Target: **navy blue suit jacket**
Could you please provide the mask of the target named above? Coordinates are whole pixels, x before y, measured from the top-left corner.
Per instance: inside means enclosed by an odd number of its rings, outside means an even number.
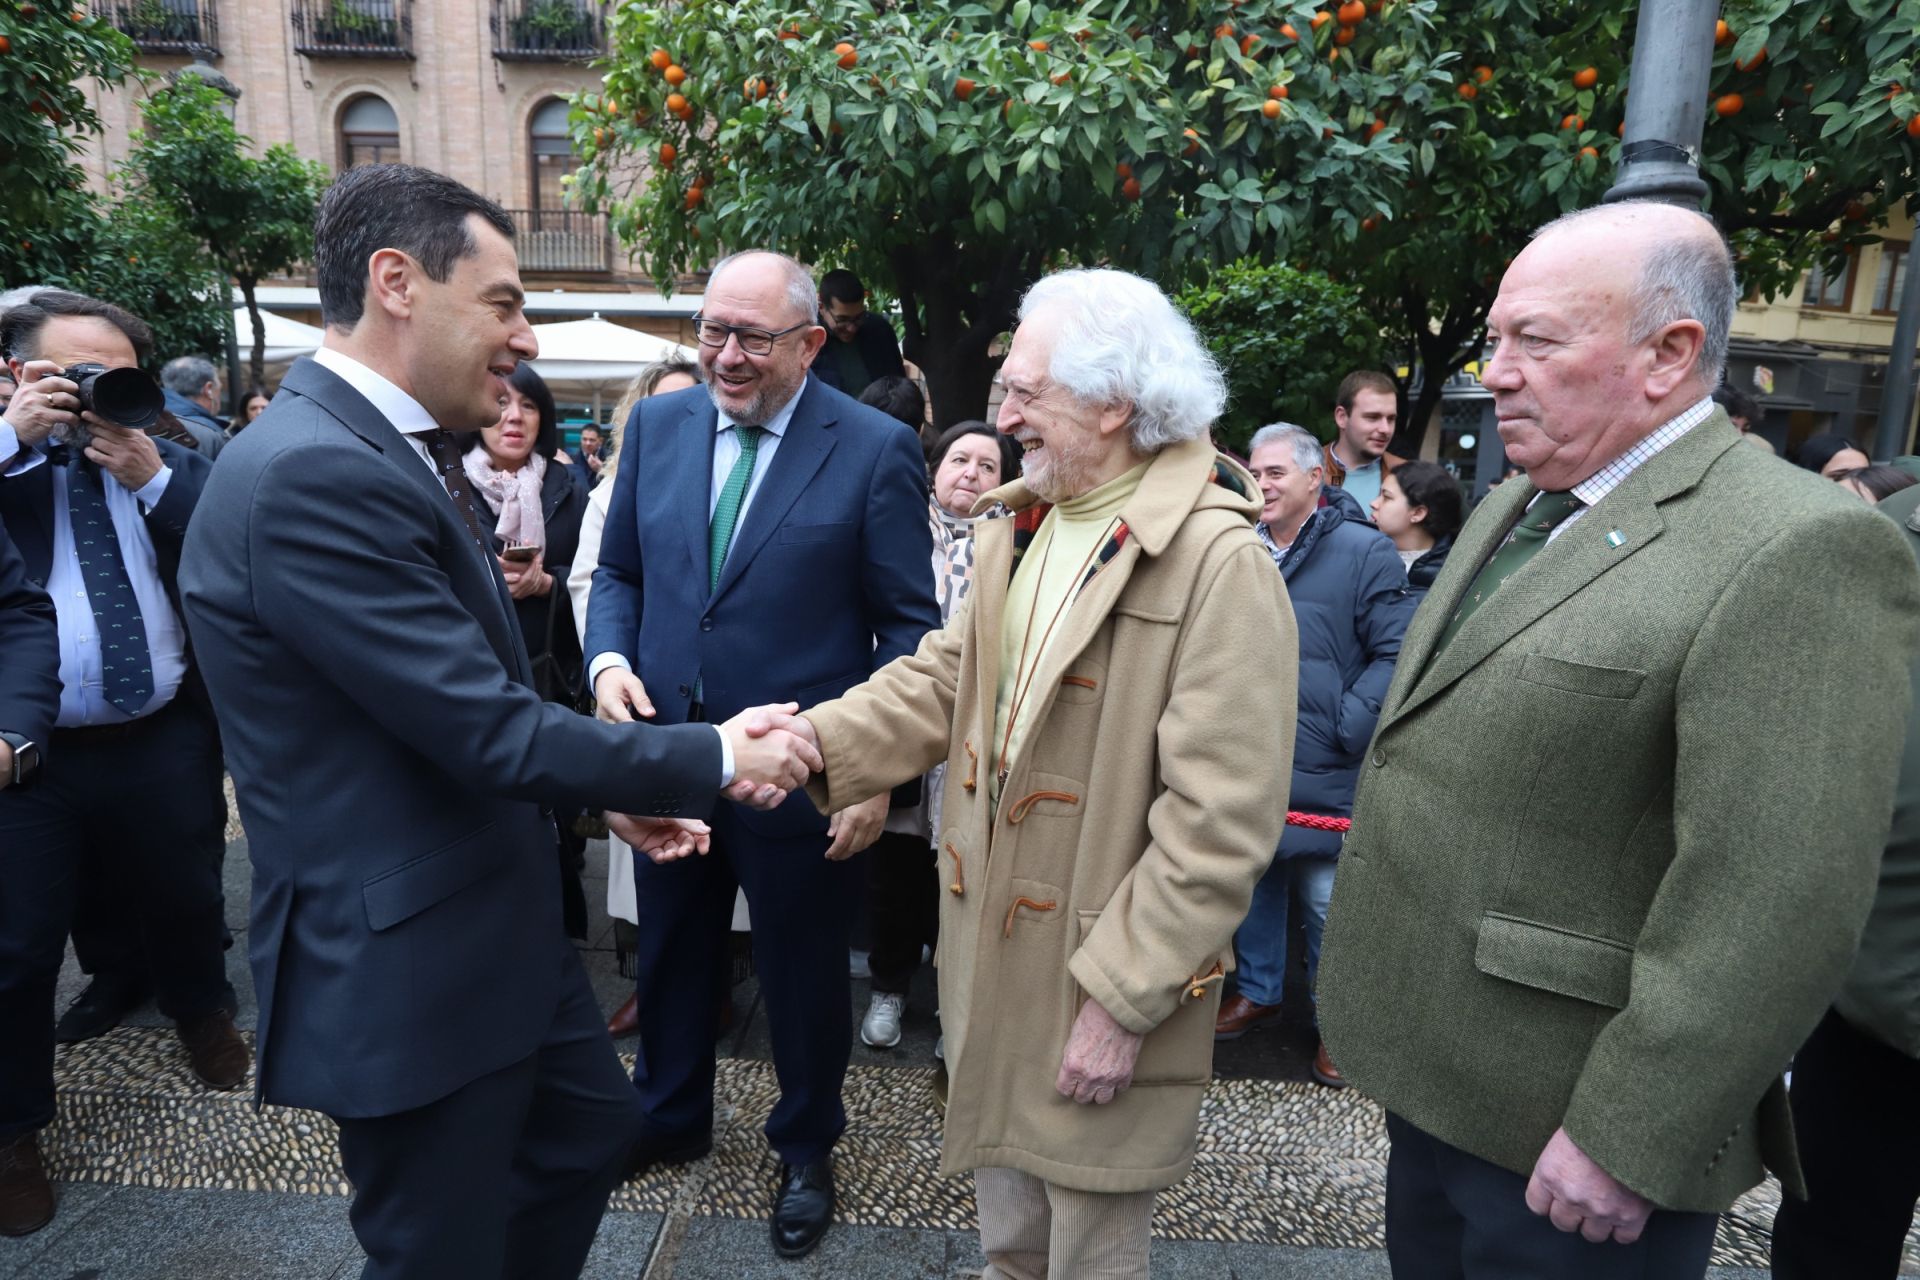
[[[552,1026],[572,951],[564,942],[552,803],[661,815],[706,811],[720,783],[721,746],[713,729],[602,724],[537,697],[515,615],[493,558],[475,543],[437,476],[373,406],[330,370],[302,359],[262,418],[226,448],[188,538],[182,575],[187,619],[213,695],[254,863],[251,951],[259,1004],[260,1091],[267,1100],[353,1118],[393,1114],[426,1104],[532,1053]]]
[[[43,752],[58,709],[60,690],[56,614],[44,591],[31,582],[4,525],[0,523],[0,730],[21,735],[41,746]]]
[[[892,660],[915,651],[924,633],[941,625],[933,588],[926,473],[919,441],[910,428],[811,379],[738,529],[716,590],[709,592],[708,529],[717,412],[703,386],[640,401],[628,421],[591,596],[584,653],[622,653],[645,683],[661,724],[684,722],[696,683],[702,685],[706,718],[717,723],[756,705],[793,701],[803,709],[840,695]],[[772,838],[823,833],[827,822],[800,791],[771,814],[741,809],[742,823]]]

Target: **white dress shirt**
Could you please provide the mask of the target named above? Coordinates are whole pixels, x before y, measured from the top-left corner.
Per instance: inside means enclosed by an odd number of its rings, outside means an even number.
[[[73,536],[68,497],[68,467],[52,468],[54,526],[53,553],[46,588],[56,609],[60,657],[61,696],[55,725],[62,728],[119,724],[160,711],[175,696],[186,671],[186,632],[167,594],[143,515],[161,501],[173,473],[165,464],[138,492],[129,491],[102,467],[100,473],[104,497],[147,636],[154,687],[152,697],[132,716],[111,705],[104,696],[104,668],[98,622],[90,601]],[[22,449],[15,426],[0,416],[0,458],[14,458],[4,474],[9,479],[50,463],[41,445]]]

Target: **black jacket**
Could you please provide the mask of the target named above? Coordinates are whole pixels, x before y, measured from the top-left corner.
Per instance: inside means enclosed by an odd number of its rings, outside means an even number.
[[[905,376],[904,363],[892,325],[883,317],[869,310],[863,317],[853,342],[866,369],[870,382],[888,376]],[[823,348],[811,367],[812,374],[825,385],[844,391],[832,344],[839,342],[829,329],[828,346]]]
[[[60,690],[57,626],[54,607],[43,591],[28,579],[21,557],[8,536],[5,525],[0,522],[0,656],[0,730],[23,736],[44,748],[58,710]]]

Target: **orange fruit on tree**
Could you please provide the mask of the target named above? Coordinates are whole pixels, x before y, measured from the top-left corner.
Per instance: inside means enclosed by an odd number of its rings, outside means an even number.
[[[1288,86],[1281,84],[1277,84],[1270,87],[1268,91],[1268,98],[1276,100],[1284,100],[1290,96]]]
[[[956,80],[954,89],[955,97],[960,101],[965,102],[969,100],[976,87],[976,82],[968,78],[963,77]]]
[[[1337,46],[1344,47],[1351,44],[1356,37],[1356,29],[1350,26],[1344,26],[1334,34],[1334,42]]]
[[[1920,139],[1920,114],[1917,114],[1907,120],[1906,131],[1909,136],[1915,138]]]
[[[1285,23],[1279,29],[1279,33],[1286,38],[1297,41],[1300,38],[1297,29],[1290,23]]]
[[[1734,39],[1734,34],[1728,23],[1723,19],[1716,22],[1715,47],[1723,47]]]
[[[1475,81],[1480,85],[1488,85],[1494,76],[1493,68],[1483,64],[1474,67],[1472,73]]]
[[[1474,84],[1469,82],[1465,82],[1458,85],[1457,92],[1460,97],[1467,100],[1471,100],[1477,97],[1478,90]]]
[[[704,194],[701,186],[695,185],[688,190],[685,199],[685,210],[692,211],[701,203]]]
[[[1116,163],[1116,175],[1122,179],[1128,179],[1134,176],[1131,165],[1125,162]]]
[[[1235,34],[1235,28],[1229,23],[1223,23],[1214,29],[1213,34],[1214,39],[1232,39]]]
[[[1192,155],[1200,149],[1198,133],[1190,127],[1183,130],[1183,137],[1187,140],[1183,154]]]
[[[1750,58],[1744,61],[1736,61],[1735,68],[1742,72],[1749,72],[1758,68],[1765,62],[1767,55],[1767,50],[1763,47]]]
[[[1584,146],[1579,150],[1579,155],[1586,159],[1597,159],[1599,154],[1596,148],[1589,146]]]
[[[1128,201],[1137,201],[1140,197],[1142,189],[1138,179],[1129,176],[1122,185],[1122,195]]]
[[[1378,218],[1374,216],[1370,216],[1362,220],[1360,226],[1362,231],[1367,232],[1371,232],[1377,229],[1379,222]]]
[[[1034,51],[1042,53],[1050,51],[1050,42],[1040,39],[1036,39],[1028,42],[1029,48]]]
[[[677,88],[686,80],[687,74],[681,66],[673,64],[667,67],[662,75],[668,84]]]
[[[1264,117],[1269,120],[1278,118],[1281,113],[1280,103],[1276,100],[1270,99],[1261,105],[1261,111]]]
[[[603,127],[596,127],[593,131],[593,136],[596,146],[604,147],[608,134],[607,130]]]
[[[1009,114],[1012,103],[1012,99],[1010,98],[1003,100],[1000,112],[1005,119]]]
[[[1050,77],[1051,83],[1057,86],[1064,85],[1070,80],[1070,73],[1063,71],[1057,73]]]
[[[1561,130],[1582,131],[1585,127],[1585,119],[1577,114],[1570,114],[1562,118],[1560,125]]]
[[[1575,73],[1573,77],[1573,83],[1576,88],[1582,90],[1591,89],[1598,82],[1599,74],[1596,68],[1589,66]]]
[[[0,35],[0,57],[10,53],[11,45],[10,38],[4,35]]]
[[[678,152],[676,147],[672,142],[662,144],[659,150],[659,162],[664,167],[672,167],[677,159]]]
[[[674,63],[671,56],[665,49],[655,49],[650,55],[649,60],[652,66],[657,70],[663,71]]]
[[[835,45],[833,52],[838,55],[837,62],[842,69],[850,69],[857,64],[858,56],[855,47],[850,43],[844,41]]]
[[[670,113],[678,115],[688,107],[688,99],[678,92],[667,95],[666,106]],[[749,95],[751,95],[753,82],[749,80]]]
[[[1253,49],[1260,43],[1260,37],[1250,33],[1240,39],[1240,49],[1243,56],[1252,56]]]
[[[1310,21],[1311,28],[1317,31],[1328,22],[1332,20],[1332,15],[1324,10],[1318,10]]]
[[[1347,0],[1339,8],[1337,17],[1340,23],[1344,26],[1350,27],[1358,24],[1367,17],[1367,8],[1365,0]]]
[[[793,26],[789,26],[779,33],[780,40],[793,40],[801,38],[801,34],[797,27]]]
[[[1728,118],[1738,114],[1744,108],[1744,99],[1740,93],[1729,93],[1718,98],[1714,104],[1714,109],[1717,115],[1723,118]]]

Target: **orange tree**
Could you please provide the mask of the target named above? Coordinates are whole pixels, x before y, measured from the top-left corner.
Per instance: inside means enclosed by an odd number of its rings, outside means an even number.
[[[808,260],[845,264],[900,301],[906,354],[925,370],[940,423],[981,415],[988,400],[994,339],[1008,329],[1021,291],[1052,265],[1102,262],[1167,277],[1326,229],[1357,234],[1363,219],[1384,217],[1415,159],[1415,141],[1366,127],[1391,97],[1423,103],[1452,93],[1446,54],[1412,51],[1366,63],[1313,23],[1313,8],[1272,2],[1034,4],[1027,0],[948,5],[825,0],[802,10],[787,0],[691,0],[670,6],[626,6],[613,15],[604,87],[575,99],[575,143],[585,162],[574,187],[590,205],[601,207],[663,285],[729,246],[773,245]],[[1422,25],[1436,0],[1399,1],[1406,22]]]

